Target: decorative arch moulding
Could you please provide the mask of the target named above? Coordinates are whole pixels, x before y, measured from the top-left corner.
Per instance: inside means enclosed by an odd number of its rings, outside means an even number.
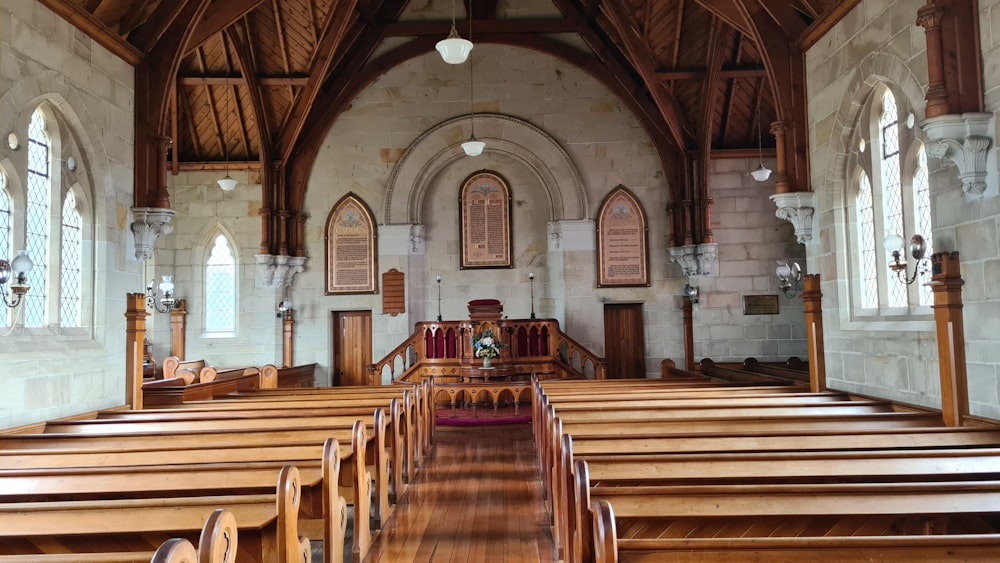
[[[926,119],[920,125],[929,139],[927,150],[929,156],[950,161],[958,168],[958,176],[962,183],[962,189],[966,199],[975,200],[995,197],[1000,194],[997,159],[993,129],[993,113],[975,113],[948,114]]]

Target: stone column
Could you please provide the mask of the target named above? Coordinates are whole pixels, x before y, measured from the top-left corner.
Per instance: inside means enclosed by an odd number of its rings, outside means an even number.
[[[134,410],[141,410],[143,406],[142,388],[143,376],[143,346],[146,336],[146,313],[145,295],[141,293],[129,293],[126,299],[127,336],[126,341],[126,403]]]
[[[943,13],[940,7],[936,6],[933,0],[929,0],[927,5],[920,8],[917,13],[916,25],[925,28],[926,54],[928,69],[928,88],[925,98],[927,102],[925,113],[925,118],[932,118],[951,113],[948,98],[948,93],[945,81],[941,22]]]
[[[804,275],[802,299],[804,306],[807,334],[807,340],[809,367],[810,387],[811,392],[822,392],[826,390],[826,380],[823,335],[822,304],[822,296],[820,288],[820,275],[816,274]]]
[[[930,284],[934,297],[933,306],[937,336],[942,402],[942,415],[945,424],[949,426],[962,426],[969,412],[968,390],[965,349],[962,289],[965,281],[961,278],[959,252],[933,254],[932,259],[932,278]]]
[[[185,300],[179,298],[170,313],[171,335],[171,355],[175,356],[181,361],[186,360],[186,319],[187,313]]]

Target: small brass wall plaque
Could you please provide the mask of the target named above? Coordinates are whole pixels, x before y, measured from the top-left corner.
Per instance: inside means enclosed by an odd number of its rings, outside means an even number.
[[[779,313],[778,295],[743,295],[743,315],[775,315]]]

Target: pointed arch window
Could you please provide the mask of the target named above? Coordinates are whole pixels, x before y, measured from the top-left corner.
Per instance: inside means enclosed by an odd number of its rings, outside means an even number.
[[[12,259],[11,250],[11,231],[12,227],[11,223],[12,201],[6,185],[6,176],[0,170],[0,259],[9,261]],[[8,326],[10,322],[9,308],[0,306],[0,326]]]
[[[78,209],[75,195],[71,189],[65,197],[62,210],[61,240],[60,305],[60,324],[64,327],[81,327],[82,287],[82,217]]]
[[[929,281],[929,276],[910,286],[899,282],[888,266],[891,259],[883,248],[883,241],[894,233],[906,237],[914,233],[920,233],[930,246],[932,230],[929,177],[925,149],[912,126],[913,120],[900,121],[900,105],[890,86],[881,85],[865,107],[856,133],[854,158],[859,170],[855,178],[853,226],[852,249],[854,281],[851,285],[855,312],[864,316],[879,315],[900,316],[920,312],[914,308],[931,305],[931,291],[923,285]]]
[[[217,333],[236,332],[236,263],[233,250],[227,237],[220,233],[214,237],[205,268],[206,313],[205,318],[205,331],[211,333]]]
[[[50,155],[50,145],[49,136],[46,131],[46,120],[41,110],[37,108],[33,113],[29,126],[28,143],[28,152],[26,224],[26,250],[34,265],[33,269],[28,275],[28,280],[32,289],[25,296],[24,303],[25,327],[39,327],[44,325],[47,295],[46,274],[48,259],[49,219],[51,204]]]

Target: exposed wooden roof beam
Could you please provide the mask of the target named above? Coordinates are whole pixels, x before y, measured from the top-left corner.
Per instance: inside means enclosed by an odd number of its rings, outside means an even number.
[[[695,0],[700,6],[733,27],[744,33],[749,33],[750,29],[749,24],[743,16],[738,4],[738,0]],[[786,2],[788,0],[780,0]]]
[[[127,37],[140,23],[139,21],[139,17],[146,2],[138,1],[134,1],[129,7],[127,11],[122,17],[118,25],[119,35]]]
[[[129,37],[129,41],[139,50],[143,52],[150,52],[161,39],[168,29],[172,26],[184,7],[186,2],[161,1],[149,16]]]
[[[794,38],[799,49],[804,52],[806,51],[823,37],[827,32],[849,12],[860,3],[860,0],[841,0],[834,3],[819,17],[796,38]]]
[[[766,76],[766,69],[762,66],[755,65],[751,66],[739,66],[723,67],[718,73],[720,77],[725,79],[738,78],[757,78],[762,76]],[[708,70],[703,68],[701,69],[681,69],[656,71],[656,75],[659,79],[664,81],[683,80],[700,80],[706,77]]]
[[[354,14],[357,0],[345,0],[336,4],[328,19],[326,27],[322,30],[320,43],[316,47],[314,56],[308,74],[311,78],[308,84],[300,89],[294,101],[275,151],[283,161],[287,161],[305,124],[306,119],[320,90],[320,87],[328,75],[332,63]]]
[[[231,74],[213,74],[197,75],[187,74],[179,77],[180,82],[185,85],[219,85],[228,83],[233,84],[243,84],[247,83],[247,79],[241,73],[235,73]],[[307,84],[310,76],[299,74],[292,75],[275,75],[255,77],[248,79],[262,85],[269,86],[303,86]]]
[[[774,19],[789,38],[794,39],[804,32],[808,24],[803,19],[799,13],[787,0],[763,0],[761,3],[767,13]]]
[[[251,45],[249,28],[238,24],[227,29],[227,34],[233,46],[237,61],[241,69],[249,79],[247,86],[251,102],[251,106],[257,126],[257,131],[260,147],[260,154],[261,162],[270,161],[271,153],[272,135],[260,88],[255,86],[261,84],[261,79],[255,77],[256,61]]]
[[[41,3],[111,52],[133,66],[139,64],[143,57],[143,53],[112,30],[77,3],[70,0],[40,0]]]
[[[262,166],[260,161],[229,161],[228,164],[222,161],[193,161],[189,162],[179,162],[179,170],[184,171],[217,171],[248,170],[252,171],[261,170]]]
[[[474,21],[474,31],[476,35],[483,33],[575,33],[577,29],[576,24],[564,18],[547,18],[543,19],[511,20],[501,20],[491,19]],[[427,21],[423,22],[398,22],[387,25],[385,37],[394,37],[446,36],[450,31],[451,21]],[[456,22],[456,28],[463,37],[468,37],[469,22],[465,20]]]
[[[605,2],[602,7],[611,23],[617,30],[625,49],[629,54],[634,67],[642,77],[645,83],[669,128],[672,138],[677,148],[682,150],[687,148],[693,135],[682,110],[673,95],[656,76],[655,67],[655,59],[647,44],[643,43],[640,35],[633,22],[619,3]]]
[[[211,37],[228,27],[253,10],[267,0],[217,0],[208,6],[203,17],[197,24],[185,48],[185,54],[188,54],[201,45]]]

